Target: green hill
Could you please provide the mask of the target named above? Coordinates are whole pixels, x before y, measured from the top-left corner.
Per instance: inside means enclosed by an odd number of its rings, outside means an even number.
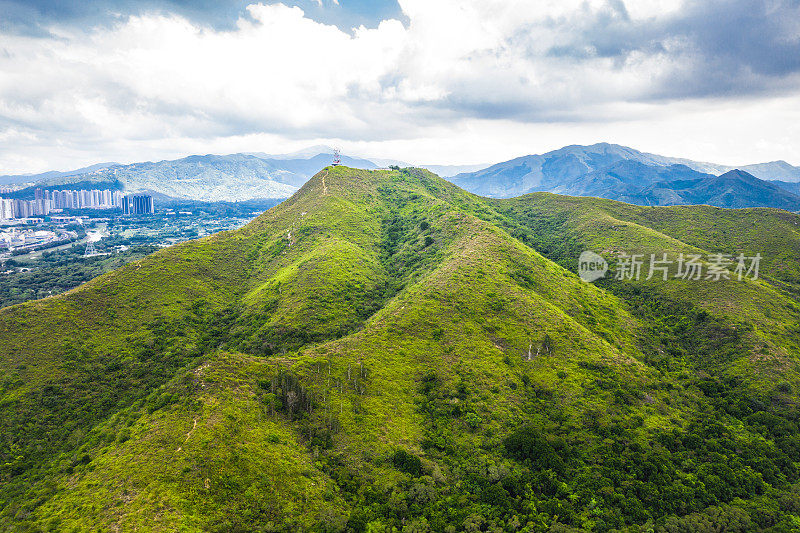
[[[792,531],[800,526],[800,435],[798,431],[800,312],[800,217],[776,210],[725,210],[702,207],[643,208],[610,201],[539,194],[508,200],[482,200],[422,170],[369,171],[330,166],[306,183],[297,194],[244,227],[163,250],[59,296],[0,309],[0,528],[11,531],[752,531]],[[584,248],[600,252],[614,264],[620,251],[763,254],[762,275],[758,281],[602,280],[590,285],[576,276],[577,256]]]

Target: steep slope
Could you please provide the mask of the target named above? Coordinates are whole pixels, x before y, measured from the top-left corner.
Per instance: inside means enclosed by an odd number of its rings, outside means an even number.
[[[546,530],[552,526],[602,530],[674,525],[689,530],[697,520],[786,526],[796,519],[797,443],[792,435],[798,388],[795,297],[771,280],[791,284],[791,275],[763,280],[761,300],[749,286],[703,284],[704,297],[726,303],[704,317],[681,308],[674,318],[699,320],[692,346],[669,320],[642,312],[642,298],[612,285],[605,287],[583,283],[555,250],[568,249],[581,237],[601,244],[600,224],[620,225],[625,208],[643,219],[648,214],[615,202],[581,208],[580,199],[543,195],[508,201],[485,201],[421,170],[372,171],[327,167],[287,200],[243,228],[167,249],[60,296],[1,310],[0,455],[0,525],[7,530],[367,531]],[[700,247],[631,220],[619,234],[655,247],[667,242],[678,250]],[[762,213],[774,239],[797,238],[787,213]],[[712,228],[738,222],[703,208],[682,208]],[[692,301],[667,286],[652,285],[653,301]],[[741,336],[729,327],[738,308],[736,327],[751,326]],[[720,390],[743,411],[720,404]],[[737,237],[721,229],[729,247]],[[731,381],[715,382],[716,370]]]
[[[579,254],[584,250],[592,250],[605,256],[613,267],[620,253],[639,254],[645,259],[654,253],[659,259],[665,253],[673,259],[666,282],[658,271],[652,280],[645,280],[647,266],[640,281],[627,280],[621,283],[608,278],[603,286],[621,295],[626,294],[632,284],[649,295],[683,303],[736,325],[745,316],[749,325],[739,331],[750,337],[749,344],[756,351],[780,359],[794,360],[799,348],[797,335],[798,313],[795,296],[800,293],[800,216],[776,210],[754,209],[735,211],[709,207],[640,207],[604,200],[556,196],[544,193],[496,203],[499,210],[509,218],[505,223],[523,239],[550,258],[575,271]],[[759,279],[739,281],[732,273],[735,264],[730,265],[729,279],[707,279],[705,274],[698,280],[674,279],[677,269],[676,258],[680,255],[700,254],[706,262],[716,253],[726,254],[732,263],[737,255],[761,256]],[[747,360],[761,357],[751,351],[743,350],[735,355],[740,364],[749,364]]]
[[[253,528],[307,530],[321,523],[342,524],[346,519],[346,506],[301,436],[286,418],[276,415],[272,393],[263,385],[275,377],[269,361],[238,354],[218,353],[190,371],[184,371],[142,400],[94,427],[85,444],[73,457],[62,457],[54,495],[46,494],[37,515],[45,518],[42,523],[55,530],[104,531],[116,530],[197,531],[247,531]]]

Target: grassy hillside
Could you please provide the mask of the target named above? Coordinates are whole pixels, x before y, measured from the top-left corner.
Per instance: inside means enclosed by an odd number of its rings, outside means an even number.
[[[733,321],[746,317],[748,323],[759,326],[755,333],[774,356],[784,356],[790,351],[797,353],[798,308],[796,304],[800,263],[800,216],[782,211],[765,209],[729,210],[705,206],[641,207],[605,200],[536,194],[495,204],[507,218],[501,223],[520,238],[555,261],[575,271],[580,251],[588,249],[603,254],[614,265],[620,252],[641,254],[648,259],[652,253],[660,258],[664,252],[674,259],[680,254],[699,254],[706,260],[716,253],[762,257],[759,279],[740,281],[734,275],[731,280],[687,280],[673,279],[663,283],[658,275],[648,282],[634,283],[636,290],[647,290],[659,296],[697,307],[713,315]],[[617,292],[630,290],[631,283],[618,283],[608,280],[603,286]],[[670,278],[675,275],[676,265],[671,265]]]
[[[791,530],[800,526],[798,407],[798,217],[774,210],[728,211],[699,207],[650,210],[613,202],[542,195],[493,202],[471,195],[421,170],[369,171],[329,166],[295,194],[242,229],[179,245],[100,277],[64,295],[0,310],[0,527],[12,531],[572,531],[710,531]],[[613,259],[617,249],[662,250],[762,252],[764,279],[746,282],[582,282],[575,274],[577,253],[589,247]]]

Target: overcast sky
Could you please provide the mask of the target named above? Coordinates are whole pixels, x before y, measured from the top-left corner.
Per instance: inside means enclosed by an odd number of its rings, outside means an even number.
[[[400,159],[415,163],[471,163],[494,162],[569,145],[609,141],[656,153],[728,164],[741,164],[781,159],[800,165],[800,0],[401,0],[394,2],[331,0],[289,2],[81,0],[0,0],[0,174],[72,168],[103,161],[127,162],[181,157],[192,153],[289,152],[313,144],[338,145],[350,154]]]

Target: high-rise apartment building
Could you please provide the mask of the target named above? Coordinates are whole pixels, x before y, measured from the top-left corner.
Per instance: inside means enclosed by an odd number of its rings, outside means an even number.
[[[107,189],[77,190],[55,190],[51,191],[38,188],[34,190],[34,200],[28,200],[0,198],[0,220],[48,215],[54,209],[106,209],[123,208],[123,201],[124,197],[120,191]],[[145,200],[134,200],[133,214],[146,214],[153,213],[152,197],[139,195],[129,197],[135,199],[139,198]]]
[[[0,198],[0,220],[8,220],[14,218],[14,200],[12,199]]]
[[[123,214],[153,214],[154,212],[153,196],[145,195],[134,195],[132,196],[124,196],[122,199]]]

